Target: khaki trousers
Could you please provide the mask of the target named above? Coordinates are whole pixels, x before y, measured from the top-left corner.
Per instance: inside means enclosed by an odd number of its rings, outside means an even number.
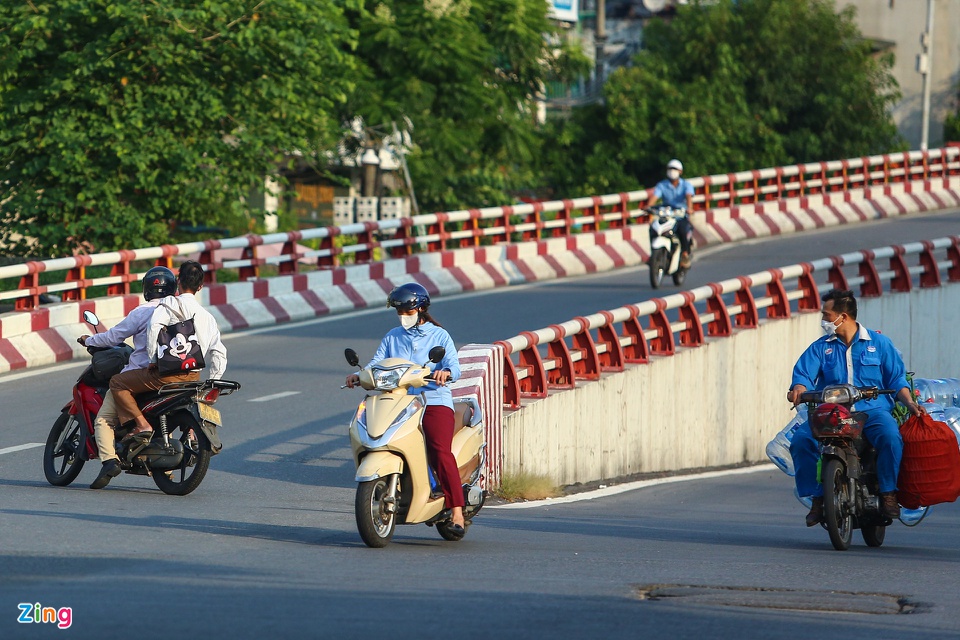
[[[119,423],[116,405],[112,391],[108,390],[104,397],[103,402],[94,422],[95,438],[98,449],[100,462],[105,462],[109,460],[119,460],[115,448],[115,438],[114,429]]]
[[[134,396],[139,393],[158,390],[167,383],[199,381],[200,377],[199,371],[194,371],[175,374],[160,375],[155,368],[129,370],[113,376],[110,381],[110,390],[113,394],[120,425],[135,419],[142,415]]]

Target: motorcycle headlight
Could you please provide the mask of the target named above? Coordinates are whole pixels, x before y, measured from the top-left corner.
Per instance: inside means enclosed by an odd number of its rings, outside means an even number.
[[[853,396],[849,387],[843,386],[833,386],[829,387],[826,387],[823,392],[823,402],[826,403],[849,404],[857,400]]]
[[[389,391],[397,388],[401,377],[408,371],[409,367],[399,367],[401,368],[382,369],[372,368],[372,375],[376,390]]]

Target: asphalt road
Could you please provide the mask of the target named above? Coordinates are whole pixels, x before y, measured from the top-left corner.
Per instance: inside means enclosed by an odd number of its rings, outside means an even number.
[[[773,468],[664,484],[569,503],[549,502],[525,509],[487,507],[461,543],[447,543],[426,526],[402,527],[385,550],[368,550],[359,539],[353,519],[354,478],[345,425],[361,395],[338,389],[349,368],[340,354],[349,345],[367,357],[395,319],[381,309],[227,336],[228,376],[244,383],[241,392],[222,400],[224,452],[214,458],[207,478],[196,492],[182,499],[161,494],[147,478],[122,475],[101,492],[87,489],[99,466],[90,462],[72,487],[55,489],[42,478],[40,447],[11,450],[42,441],[66,400],[81,364],[0,376],[0,638],[53,637],[57,624],[18,624],[20,602],[70,610],[71,624],[62,637],[393,638],[440,636],[467,638],[797,638],[960,637],[960,506],[939,504],[919,527],[892,526],[882,549],[869,549],[858,541],[847,553],[833,552],[824,530],[803,527],[804,508],[791,496],[791,480]],[[613,273],[436,300],[433,310],[460,343],[490,341],[652,296],[643,267]],[[701,252],[685,287],[853,250],[960,234],[960,213],[953,212],[720,247]]]

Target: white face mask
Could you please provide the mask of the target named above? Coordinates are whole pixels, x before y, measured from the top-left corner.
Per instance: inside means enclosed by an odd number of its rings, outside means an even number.
[[[833,322],[824,320],[820,323],[824,332],[827,336],[835,335],[838,325]],[[842,322],[841,318],[837,318],[837,322]]]
[[[666,173],[668,178],[671,180],[677,180],[680,176],[680,171],[676,169],[668,169]]]
[[[419,318],[419,314],[415,314],[411,315],[399,315],[400,324],[405,330],[409,330],[417,325]]]

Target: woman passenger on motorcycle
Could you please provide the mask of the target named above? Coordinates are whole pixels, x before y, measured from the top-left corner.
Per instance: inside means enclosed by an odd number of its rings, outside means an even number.
[[[464,499],[458,467],[452,452],[452,442],[454,431],[454,415],[452,394],[447,384],[454,382],[461,376],[456,347],[450,335],[429,313],[430,297],[426,289],[418,283],[409,283],[394,288],[388,296],[387,306],[396,309],[400,324],[385,335],[374,356],[365,368],[387,358],[400,358],[419,363],[427,362],[429,350],[437,345],[445,348],[445,354],[441,363],[431,364],[434,382],[419,389],[411,389],[411,393],[424,393],[426,402],[422,424],[428,449],[428,462],[437,473],[444,495],[446,508],[451,509],[454,532],[462,535],[465,524],[463,514]],[[346,386],[351,388],[359,383],[359,375],[352,374],[346,377]]]

